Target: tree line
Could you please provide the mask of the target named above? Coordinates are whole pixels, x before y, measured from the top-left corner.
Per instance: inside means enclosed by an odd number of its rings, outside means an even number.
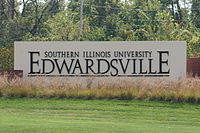
[[[200,0],[84,0],[83,11],[83,34],[79,35],[80,25],[80,0],[4,0],[0,0],[0,48],[13,48],[13,42],[16,41],[146,41],[169,40],[184,40],[188,42],[188,56],[190,57],[199,56],[200,50]]]

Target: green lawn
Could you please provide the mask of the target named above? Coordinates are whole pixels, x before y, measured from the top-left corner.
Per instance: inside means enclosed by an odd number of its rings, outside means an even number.
[[[55,99],[12,99],[0,98],[0,133],[200,133],[200,105],[191,104],[175,103],[156,102],[134,101],[105,100],[77,100]]]

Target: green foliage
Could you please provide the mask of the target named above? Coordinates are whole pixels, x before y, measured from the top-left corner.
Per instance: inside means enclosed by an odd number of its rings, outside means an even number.
[[[4,48],[0,48],[0,68],[4,70],[13,70],[14,63],[13,65],[14,61],[14,57],[13,59],[14,53],[14,51],[11,47],[10,49]]]
[[[189,42],[188,45],[188,56],[193,57],[200,57],[200,36],[193,36]]]
[[[0,3],[0,48],[13,48],[13,42],[16,41],[79,41],[77,40],[86,41],[140,41],[185,40],[188,44],[188,57],[192,57],[199,56],[200,48],[199,44],[200,28],[200,13],[198,0],[186,1],[191,3],[193,9],[184,8],[180,0],[173,1],[169,0],[126,0],[126,2],[121,0],[84,0],[83,25],[83,35],[79,37],[80,19],[80,5],[79,0],[68,1],[68,4],[63,0],[44,1],[26,0],[19,2],[10,0],[10,2],[3,0]]]
[[[200,4],[199,0],[192,0],[192,10],[191,17],[193,22],[197,28],[200,28],[200,20],[199,22],[200,18]]]
[[[49,30],[50,34],[49,37],[53,39],[51,40],[58,40],[67,41],[78,40],[79,25],[78,21],[77,23],[74,23],[74,17],[75,15],[70,12],[64,12],[66,11],[58,13],[57,14],[50,18],[48,20],[45,24],[49,27],[50,31]]]
[[[89,31],[91,32],[87,32],[86,35],[88,40],[91,41],[106,41],[106,37],[105,32],[103,28],[94,28]]]

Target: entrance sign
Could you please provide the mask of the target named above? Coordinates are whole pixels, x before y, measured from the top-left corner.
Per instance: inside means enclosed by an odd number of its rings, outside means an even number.
[[[24,74],[23,73],[24,77],[45,76],[59,76],[74,77],[78,76],[83,77],[91,76],[98,77],[164,77],[177,78],[186,76],[186,42],[182,41],[137,41],[135,42],[15,42],[15,48],[14,64],[15,70],[23,70]]]

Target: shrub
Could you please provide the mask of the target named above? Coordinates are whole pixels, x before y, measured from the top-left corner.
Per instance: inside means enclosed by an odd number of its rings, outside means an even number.
[[[13,48],[0,48],[0,70],[13,70],[14,64],[13,65],[14,59],[14,52]]]

